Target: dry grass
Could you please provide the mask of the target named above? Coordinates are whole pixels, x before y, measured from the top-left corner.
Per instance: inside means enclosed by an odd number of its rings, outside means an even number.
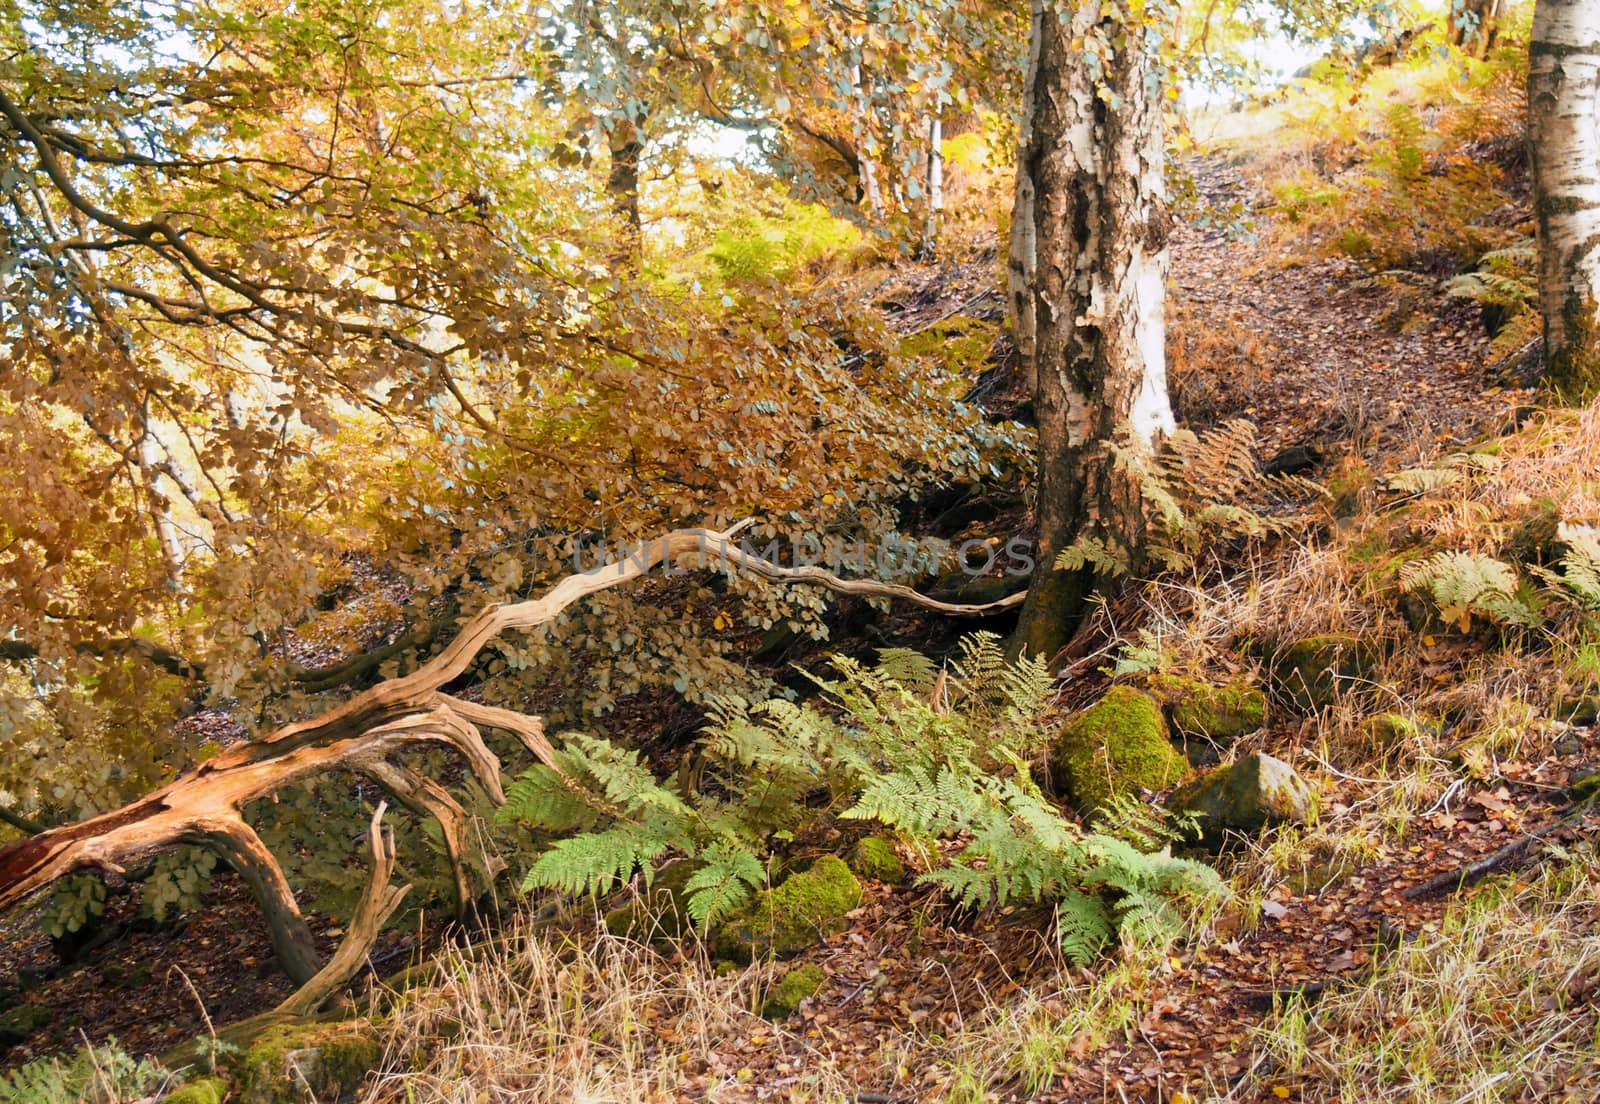
[[[1600,1089],[1600,1046],[1595,998],[1600,985],[1600,881],[1590,871],[1595,856],[1586,855],[1527,884],[1482,891],[1466,906],[1448,915],[1438,929],[1395,951],[1371,983],[1331,992],[1310,1008],[1297,1001],[1276,1013],[1259,1034],[1254,1063],[1255,1077],[1217,1101],[1254,1100],[1270,1086],[1291,1086],[1290,1098],[1319,1101],[1454,1104],[1533,1100],[1593,1100]]]
[[[643,1104],[691,1097],[711,1101],[740,1096],[741,1072],[728,1061],[730,1043],[752,1035],[782,1032],[753,1014],[770,971],[757,968],[722,974],[689,943],[671,958],[641,944],[605,934],[563,935],[523,918],[491,946],[447,954],[436,963],[438,977],[428,985],[400,995],[389,1018],[385,1068],[368,1089],[367,1104],[475,1104],[513,1100],[530,1104]],[[778,1100],[821,1101],[848,1099],[852,1095],[826,1055],[791,1039],[796,1075]]]

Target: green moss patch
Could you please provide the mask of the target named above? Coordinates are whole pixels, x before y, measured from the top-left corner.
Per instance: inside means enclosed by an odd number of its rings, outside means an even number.
[[[815,995],[828,979],[819,965],[809,963],[789,971],[768,993],[762,1008],[762,1017],[769,1019],[780,1019],[791,1015],[798,1010],[801,1002]]]
[[[862,886],[845,862],[835,856],[823,856],[806,871],[793,874],[776,887],[758,894],[750,905],[720,925],[715,943],[718,956],[745,963],[762,957],[789,958],[815,943],[820,937],[843,929],[847,924],[846,915],[862,902]]]
[[[239,1082],[243,1104],[300,1104],[308,1088],[318,1097],[336,1098],[357,1088],[382,1057],[382,1048],[364,1021],[328,1024],[288,1024],[271,1027],[258,1038],[239,1063]]]
[[[36,1031],[49,1025],[53,1017],[51,1011],[41,1006],[30,1004],[19,1004],[0,1012],[0,1045],[12,1045],[24,1041]]]
[[[1271,666],[1273,689],[1281,699],[1303,713],[1316,713],[1335,704],[1341,694],[1356,689],[1370,680],[1379,658],[1378,649],[1370,643],[1350,634],[1326,634],[1279,646],[1272,655]]]
[[[1112,688],[1097,704],[1067,721],[1051,755],[1055,779],[1076,807],[1085,812],[1105,806],[1114,796],[1137,793],[1141,789],[1159,790],[1181,779],[1189,768],[1186,760],[1169,742],[1167,723],[1155,697],[1126,686]]]
[[[675,939],[687,934],[691,927],[685,887],[693,871],[693,863],[677,862],[666,868],[655,878],[650,887],[604,915],[604,924],[611,934],[643,942]]]
[[[227,1095],[228,1083],[218,1078],[204,1078],[190,1082],[164,1098],[163,1104],[222,1104]]]
[[[1163,674],[1149,679],[1149,688],[1161,701],[1172,730],[1186,737],[1199,736],[1223,745],[1263,728],[1267,721],[1268,703],[1265,691],[1240,678],[1220,688],[1198,679]]]
[[[903,881],[907,873],[906,865],[899,855],[895,841],[892,837],[880,835],[863,838],[856,843],[846,857],[846,863],[854,873],[861,877],[892,884]]]

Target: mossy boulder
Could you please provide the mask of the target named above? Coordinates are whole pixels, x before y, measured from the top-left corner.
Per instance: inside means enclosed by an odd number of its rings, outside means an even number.
[[[238,1080],[242,1104],[301,1104],[308,1090],[318,1099],[335,1099],[356,1089],[381,1060],[382,1050],[369,1025],[363,1021],[323,1024],[286,1024],[272,1027],[257,1038],[238,1064]]]
[[[1353,518],[1363,512],[1373,501],[1377,487],[1377,475],[1364,459],[1355,455],[1347,455],[1336,463],[1324,481],[1329,509],[1335,519]]]
[[[49,1009],[33,1004],[22,1003],[14,1005],[0,1012],[0,1047],[15,1045],[24,1041],[37,1031],[49,1025],[54,1017]]]
[[[1372,644],[1352,634],[1325,634],[1278,646],[1271,654],[1271,678],[1274,692],[1285,702],[1303,713],[1316,713],[1335,704],[1340,696],[1369,682],[1380,658],[1378,649]]]
[[[1224,746],[1265,726],[1268,714],[1268,703],[1265,691],[1242,678],[1219,687],[1199,679],[1173,675],[1157,675],[1148,680],[1148,688],[1161,702],[1172,731],[1183,737],[1198,737]]]
[[[1255,833],[1270,825],[1287,823],[1304,824],[1310,817],[1314,800],[1311,789],[1289,764],[1265,754],[1253,754],[1228,765],[1211,770],[1175,792],[1169,802],[1169,809],[1193,814],[1204,839],[1215,841],[1227,830]]]
[[[229,1086],[227,1082],[219,1078],[203,1078],[189,1082],[164,1098],[163,1104],[221,1104],[226,1098]]]
[[[1181,779],[1189,768],[1186,759],[1169,741],[1166,720],[1155,698],[1130,686],[1113,687],[1099,702],[1067,721],[1056,741],[1050,762],[1057,787],[1084,813],[1104,806],[1115,796],[1137,793],[1141,789],[1159,790]]]
[[[1600,696],[1571,697],[1562,703],[1557,712],[1557,719],[1579,727],[1587,727],[1595,725],[1600,719]]]
[[[1442,738],[1444,726],[1438,719],[1426,716],[1415,716],[1391,712],[1387,712],[1363,719],[1358,729],[1363,749],[1379,754],[1389,754],[1408,745],[1436,745]]]
[[[795,1013],[803,1001],[815,995],[828,979],[820,966],[808,963],[787,972],[779,982],[768,991],[762,1009],[762,1017],[769,1019],[782,1019]]]
[[[691,926],[687,903],[686,885],[693,872],[693,863],[677,861],[660,872],[648,887],[635,895],[624,904],[607,912],[604,917],[605,926],[611,934],[643,942],[677,939],[688,933]]]
[[[721,924],[716,937],[716,955],[743,963],[766,957],[781,958],[793,956],[816,942],[820,937],[843,929],[848,923],[846,915],[862,901],[862,886],[845,862],[835,856],[823,856],[807,870],[792,874],[775,888],[758,893],[751,903]]]
[[[858,841],[846,856],[846,863],[854,873],[861,877],[885,883],[894,884],[904,880],[907,872],[906,864],[899,854],[895,840],[888,835],[878,835],[864,838]]]

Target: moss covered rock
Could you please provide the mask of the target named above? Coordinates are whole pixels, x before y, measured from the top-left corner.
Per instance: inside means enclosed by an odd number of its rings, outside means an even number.
[[[1581,727],[1594,726],[1600,718],[1600,696],[1572,697],[1563,702],[1557,712],[1557,718],[1567,723]]]
[[[619,907],[605,913],[604,924],[611,934],[642,942],[676,939],[688,933],[691,926],[687,905],[686,885],[693,872],[693,863],[677,862],[660,871],[650,886]]]
[[[1208,772],[1177,791],[1168,802],[1171,809],[1193,814],[1204,837],[1214,841],[1225,831],[1257,832],[1270,825],[1286,823],[1305,823],[1313,808],[1313,796],[1309,787],[1286,762],[1264,754],[1254,754]]]
[[[1149,679],[1148,688],[1160,699],[1172,730],[1183,737],[1199,737],[1224,745],[1263,728],[1267,721],[1268,705],[1266,692],[1241,678],[1219,687],[1198,679],[1174,675],[1159,675]]]
[[[1050,763],[1058,786],[1082,812],[1104,807],[1114,796],[1135,793],[1141,789],[1159,790],[1181,779],[1188,769],[1187,759],[1170,744],[1166,721],[1155,697],[1128,686],[1113,687],[1096,705],[1068,720],[1056,742]]]
[[[1341,519],[1354,517],[1363,512],[1373,500],[1377,487],[1377,475],[1364,459],[1354,454],[1339,459],[1324,481],[1330,511],[1335,518]]]
[[[894,839],[886,834],[863,838],[856,843],[846,857],[846,863],[854,873],[862,877],[890,884],[899,883],[905,879],[907,872],[906,864],[900,856]]]
[[[1360,743],[1365,750],[1384,756],[1408,745],[1436,745],[1442,738],[1443,724],[1435,718],[1387,712],[1363,719],[1359,727]]]
[[[36,1031],[47,1026],[52,1022],[53,1016],[49,1009],[36,1005],[23,1003],[14,1005],[0,1012],[0,1046],[10,1046],[24,1041]]]
[[[847,925],[846,914],[861,904],[862,886],[845,862],[835,856],[823,856],[806,870],[790,876],[775,888],[758,893],[751,903],[720,926],[716,940],[717,956],[743,962],[765,957],[788,958],[816,942],[822,936],[842,929]]]
[[[226,1097],[229,1086],[227,1082],[219,1078],[203,1078],[189,1082],[164,1098],[163,1104],[222,1104]]]
[[[257,1039],[239,1063],[239,1083],[243,1104],[301,1104],[308,1090],[318,1098],[336,1098],[357,1088],[382,1057],[382,1049],[365,1021],[325,1024],[289,1024],[272,1027]]]
[[[1286,702],[1304,713],[1316,713],[1335,704],[1341,694],[1351,691],[1370,681],[1379,659],[1378,650],[1370,643],[1350,634],[1326,634],[1279,646],[1272,654],[1271,673],[1274,692]]]
[[[798,1010],[801,1002],[815,995],[826,982],[826,975],[819,965],[806,964],[787,972],[779,982],[769,990],[762,1008],[762,1017],[769,1019],[780,1019],[791,1015]]]

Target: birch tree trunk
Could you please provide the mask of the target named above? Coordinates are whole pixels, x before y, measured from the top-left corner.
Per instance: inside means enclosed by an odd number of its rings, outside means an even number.
[[[941,118],[936,112],[931,119],[928,128],[929,150],[926,169],[926,188],[928,204],[924,233],[923,253],[929,260],[937,256],[941,216],[943,205],[943,126]]]
[[[1034,120],[1041,31],[1040,23],[1046,8],[1046,0],[1033,0],[1031,6],[1029,51],[1019,132],[1018,167],[1008,247],[1007,289],[1008,311],[1025,387],[1030,395],[1035,392],[1038,380],[1035,352],[1035,326],[1033,292],[1036,256],[1034,179],[1029,167],[1037,162],[1034,144]]]
[[[1138,477],[1116,459],[1114,444],[1150,451],[1175,427],[1165,378],[1163,309],[1170,219],[1164,197],[1161,109],[1151,56],[1155,33],[1121,3],[1036,6],[1031,54],[1032,113],[1017,192],[1032,191],[1032,225],[1020,228],[1035,243],[1033,272],[1025,303],[1034,317],[1035,402],[1039,439],[1037,564],[1015,644],[1027,653],[1050,656],[1072,635],[1090,594],[1111,580],[1105,568],[1054,569],[1057,556],[1081,538],[1098,543],[1100,561],[1115,560],[1119,572],[1138,572],[1145,562],[1145,515]],[[1099,44],[1100,70],[1097,75],[1080,43]]]
[[[1600,4],[1592,0],[1537,0],[1529,50],[1528,133],[1540,251],[1539,298],[1544,319],[1545,379],[1567,401],[1585,401],[1600,390],[1600,334],[1597,330],[1596,308],[1600,285]]]
[[[630,270],[638,267],[642,254],[642,218],[640,208],[640,164],[644,144],[637,123],[624,121],[618,123],[608,134],[610,164],[606,187],[623,236],[613,256],[613,262]]]

